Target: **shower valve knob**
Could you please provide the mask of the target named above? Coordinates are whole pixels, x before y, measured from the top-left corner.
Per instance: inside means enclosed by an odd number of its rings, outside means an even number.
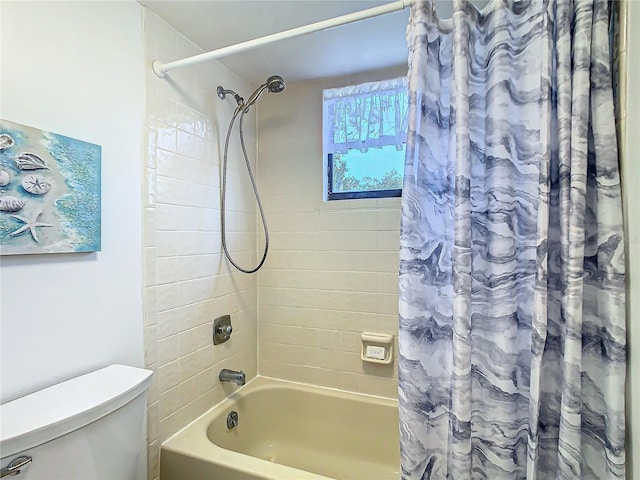
[[[228,326],[222,326],[218,327],[218,333],[219,333],[223,335],[231,335],[232,331],[232,326],[230,325],[226,325]]]
[[[230,315],[225,315],[215,319],[213,326],[213,344],[215,345],[226,342],[230,337],[232,333],[233,329],[232,328]]]

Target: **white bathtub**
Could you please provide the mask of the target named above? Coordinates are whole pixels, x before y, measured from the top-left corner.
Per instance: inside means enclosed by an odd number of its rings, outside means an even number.
[[[270,479],[277,480],[328,479],[399,480],[399,443],[397,402],[393,400],[344,392],[267,378],[259,377],[253,380],[166,442],[161,448],[161,480],[221,480]],[[238,412],[239,425],[231,430],[227,429],[227,415],[232,411]]]

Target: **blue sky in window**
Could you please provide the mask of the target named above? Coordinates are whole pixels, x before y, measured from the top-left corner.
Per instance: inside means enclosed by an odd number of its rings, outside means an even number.
[[[355,149],[350,149],[347,154],[343,154],[341,158],[345,160],[349,171],[356,179],[360,180],[367,176],[379,179],[387,172],[394,169],[403,175],[404,170],[405,148],[404,144],[401,151],[397,150],[395,145],[378,148],[371,148],[365,153]]]

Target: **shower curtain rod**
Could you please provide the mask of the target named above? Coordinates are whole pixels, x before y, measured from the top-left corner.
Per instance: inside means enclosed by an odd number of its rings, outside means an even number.
[[[193,56],[166,63],[155,60],[152,64],[153,71],[159,77],[163,78],[169,70],[192,65],[240,52],[277,41],[302,35],[382,15],[402,10],[410,6],[412,0],[397,0],[397,1],[368,9],[302,26],[250,40]]]

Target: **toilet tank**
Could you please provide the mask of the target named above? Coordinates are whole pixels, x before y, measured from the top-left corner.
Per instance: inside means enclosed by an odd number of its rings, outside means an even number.
[[[8,466],[19,457],[30,457],[31,461],[19,474],[5,477],[18,480],[136,480],[146,478],[146,393],[152,374],[149,370],[121,365],[113,365],[44,389],[0,406],[0,467],[4,475]]]

